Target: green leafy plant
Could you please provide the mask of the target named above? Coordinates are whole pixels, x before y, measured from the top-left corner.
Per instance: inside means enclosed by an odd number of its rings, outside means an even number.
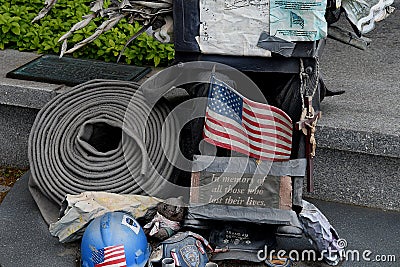
[[[62,43],[58,43],[58,39],[72,27],[76,23],[82,19],[82,16],[90,13],[89,4],[92,0],[59,0],[56,5],[45,18],[34,24],[31,21],[43,6],[43,0],[32,0],[28,1],[18,0],[0,0],[0,49],[17,49],[21,51],[37,51],[38,53],[53,54],[59,54]],[[86,58],[102,60],[109,62],[115,62],[119,53],[128,39],[138,31],[141,27],[138,23],[128,24],[126,20],[122,20],[118,25],[100,36],[98,39],[73,53],[74,57]],[[142,65],[167,65],[174,57],[174,49],[172,44],[163,44],[147,34],[142,34],[128,46],[120,60],[129,64]],[[90,22],[88,26],[76,32],[70,41],[74,43],[78,42],[91,35],[101,22],[100,17]]]

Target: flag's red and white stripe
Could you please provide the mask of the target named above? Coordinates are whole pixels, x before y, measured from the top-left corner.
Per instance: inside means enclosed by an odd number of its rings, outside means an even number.
[[[204,139],[208,142],[218,146],[242,153],[255,158],[263,160],[281,161],[285,161],[290,159],[292,143],[292,122],[290,117],[283,111],[275,107],[266,104],[258,103],[242,97],[243,101],[242,120],[241,124],[230,118],[213,111],[207,107],[205,124],[204,129]]]
[[[114,246],[106,247],[104,249],[104,261],[95,265],[95,267],[127,267],[125,253],[123,244],[118,246]]]

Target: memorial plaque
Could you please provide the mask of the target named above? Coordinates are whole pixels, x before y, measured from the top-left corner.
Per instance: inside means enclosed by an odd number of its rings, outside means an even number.
[[[192,174],[191,198],[191,204],[210,204],[232,206],[269,208],[282,209],[291,209],[291,177],[285,177],[256,174],[247,174],[225,173],[211,172],[203,171],[201,172],[196,172]]]
[[[104,79],[130,81],[138,81],[152,70],[148,67],[141,67],[129,65],[113,63],[109,63],[95,60],[78,59],[70,57],[65,57],[59,58],[58,56],[50,55],[44,55],[6,74],[6,78],[11,78],[58,84],[64,84],[69,86],[73,86],[95,79]]]

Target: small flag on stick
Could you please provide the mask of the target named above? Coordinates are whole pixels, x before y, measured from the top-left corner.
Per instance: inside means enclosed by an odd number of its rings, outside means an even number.
[[[290,117],[283,111],[273,106],[256,102],[246,98],[222,81],[218,80],[213,74],[210,80],[210,87],[204,125],[203,134],[205,141],[220,147],[236,151],[257,159],[273,161],[286,161],[290,159],[292,143],[292,122]]]

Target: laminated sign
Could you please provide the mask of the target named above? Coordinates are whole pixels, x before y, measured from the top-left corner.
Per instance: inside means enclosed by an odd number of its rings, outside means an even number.
[[[326,8],[326,0],[300,0],[296,1],[284,0],[271,0],[270,5],[270,35],[289,41],[313,41],[318,40],[327,36],[327,23],[324,16]]]

